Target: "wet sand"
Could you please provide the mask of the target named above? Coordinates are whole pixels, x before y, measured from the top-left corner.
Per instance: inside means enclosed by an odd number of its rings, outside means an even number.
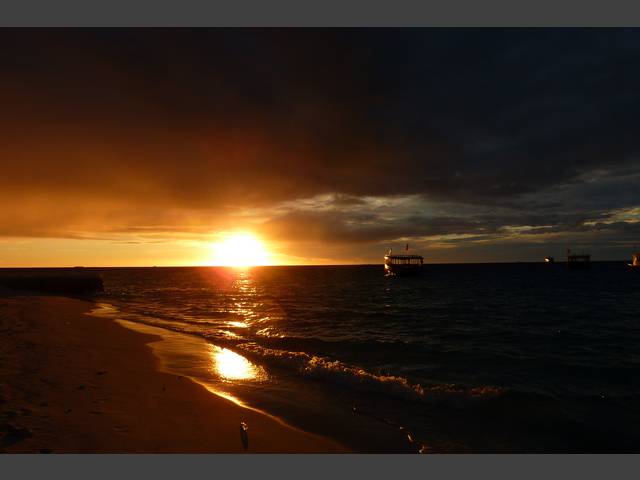
[[[111,320],[86,315],[93,307],[92,303],[61,297],[0,295],[0,453],[243,453],[302,453],[317,452],[330,453],[347,452],[347,448],[331,440],[294,429],[266,415],[244,408],[213,394],[187,378],[159,372],[156,359],[147,344],[158,338],[129,330]],[[248,426],[248,449],[243,446],[240,429],[241,421]]]

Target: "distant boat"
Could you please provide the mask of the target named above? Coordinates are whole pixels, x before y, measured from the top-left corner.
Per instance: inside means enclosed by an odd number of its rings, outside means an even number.
[[[547,256],[544,258],[544,262],[547,263],[554,263],[554,257],[552,256]]]
[[[630,263],[627,264],[629,267],[635,270],[640,271],[640,253],[637,253],[632,255],[632,259]]]
[[[567,250],[567,266],[570,268],[588,268],[590,265],[590,254],[584,253],[576,254],[572,254],[570,250]]]
[[[404,254],[396,255],[392,253],[392,249],[390,249],[388,253],[384,256],[384,263],[385,273],[388,275],[395,275],[402,276],[417,275],[422,272],[423,264],[423,257],[419,255]],[[408,252],[408,243],[405,249]]]

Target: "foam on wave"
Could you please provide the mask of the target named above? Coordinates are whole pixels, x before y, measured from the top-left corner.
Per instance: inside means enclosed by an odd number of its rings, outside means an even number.
[[[375,374],[357,366],[347,364],[335,359],[309,354],[305,352],[268,348],[246,339],[231,339],[223,331],[205,332],[190,329],[191,321],[183,326],[165,320],[128,314],[125,319],[171,330],[176,332],[200,336],[219,346],[223,346],[247,357],[256,364],[278,368],[293,372],[303,377],[324,381],[361,391],[373,392],[414,401],[439,404],[444,403],[449,406],[464,407],[471,402],[498,397],[505,391],[495,386],[466,387],[454,384],[442,384],[424,385],[413,383],[403,376]],[[115,306],[107,304],[100,304],[93,314],[112,317],[125,317]]]

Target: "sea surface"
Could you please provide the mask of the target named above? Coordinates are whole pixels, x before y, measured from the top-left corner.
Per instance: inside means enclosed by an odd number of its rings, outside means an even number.
[[[122,320],[123,325],[165,335],[152,345],[167,371],[188,376],[238,403],[267,412],[296,427],[339,440],[359,452],[640,452],[640,275],[619,262],[595,262],[586,270],[568,270],[564,264],[500,264],[426,265],[422,277],[384,277],[382,266],[212,268],[100,268],[106,292],[98,297],[97,313]]]

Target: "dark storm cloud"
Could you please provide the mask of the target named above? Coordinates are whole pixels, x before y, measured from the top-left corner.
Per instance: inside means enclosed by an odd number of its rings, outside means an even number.
[[[64,233],[66,228],[132,231],[138,228],[194,229],[193,220],[214,225],[240,207],[263,207],[332,192],[338,213],[289,212],[266,221],[264,231],[347,242],[415,236],[496,232],[508,225],[550,226],[558,230],[581,229],[584,222],[639,204],[637,185],[618,172],[637,172],[640,99],[640,32],[633,30],[554,29],[516,30],[471,29],[261,30],[5,30],[0,33],[0,157],[2,161],[0,231],[6,235]],[[362,197],[421,195],[426,203],[457,203],[455,215],[400,211],[392,221],[364,208]],[[474,210],[483,206],[495,210],[482,213]],[[170,208],[192,213],[165,213]]]
[[[494,214],[478,213],[470,209],[466,215],[441,217],[436,216],[402,215],[389,219],[373,214],[356,214],[337,211],[323,212],[296,212],[272,219],[262,225],[263,231],[278,238],[289,238],[297,241],[320,242],[373,243],[394,239],[407,238],[433,237],[436,241],[442,237],[451,236],[454,240],[459,236],[470,235],[486,237],[496,235],[507,235],[513,230],[533,235],[556,232],[577,231],[591,231],[599,228],[612,229],[620,227],[620,223],[608,224],[596,222],[592,225],[583,225],[590,218],[583,214],[555,214],[545,215],[537,214],[505,213],[499,212]],[[636,231],[631,227],[627,231]]]

